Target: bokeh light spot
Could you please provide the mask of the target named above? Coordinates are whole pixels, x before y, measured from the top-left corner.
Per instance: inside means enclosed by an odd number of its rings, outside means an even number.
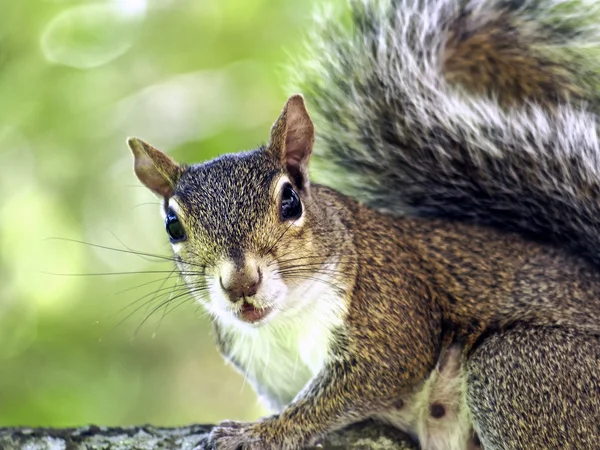
[[[131,46],[135,39],[140,21],[144,17],[145,7],[145,1],[137,0],[133,2],[115,2],[107,4],[94,4],[78,6],[65,10],[52,19],[43,32],[41,38],[41,49],[46,59],[51,62],[81,69],[89,69],[103,65],[124,54]]]

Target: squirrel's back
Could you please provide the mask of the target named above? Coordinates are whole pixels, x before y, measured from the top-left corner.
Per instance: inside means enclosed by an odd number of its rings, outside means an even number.
[[[329,184],[387,212],[471,221],[517,231],[536,238],[566,244],[600,264],[600,155],[596,127],[600,98],[600,3],[573,0],[475,1],[440,0],[351,1],[348,17],[325,17],[309,52],[309,63],[304,62],[295,70],[297,85],[306,95],[318,129],[316,151]]]

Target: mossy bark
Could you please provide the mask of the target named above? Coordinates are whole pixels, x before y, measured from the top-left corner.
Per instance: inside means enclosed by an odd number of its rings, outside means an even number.
[[[117,428],[90,426],[80,428],[60,429],[38,428],[0,428],[0,450],[142,450],[164,450],[168,449],[197,450],[207,449],[206,438],[212,427],[211,425],[191,425],[177,428],[165,428],[149,426],[140,426]],[[334,433],[323,439],[319,446],[320,450],[365,449],[415,450],[419,447],[412,443],[406,435],[394,429],[370,422],[365,422]]]

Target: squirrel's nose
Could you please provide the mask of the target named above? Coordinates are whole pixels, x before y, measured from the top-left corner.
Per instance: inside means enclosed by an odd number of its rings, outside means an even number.
[[[242,299],[249,297],[253,297],[257,292],[262,280],[262,273],[259,267],[253,271],[249,271],[247,267],[245,270],[240,270],[226,274],[222,274],[219,278],[221,286],[229,298],[234,303]]]

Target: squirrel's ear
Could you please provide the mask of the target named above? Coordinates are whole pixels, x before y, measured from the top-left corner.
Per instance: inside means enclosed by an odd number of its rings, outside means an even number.
[[[175,186],[182,172],[182,168],[169,156],[145,142],[137,138],[128,138],[127,143],[134,156],[134,170],[139,180],[147,187],[156,194],[164,198],[172,197]]]
[[[314,141],[314,126],[305,106],[304,100],[301,95],[293,95],[287,101],[278,119],[272,127],[270,140],[268,146],[268,151],[279,158],[288,173],[300,189],[308,184],[308,163]]]

